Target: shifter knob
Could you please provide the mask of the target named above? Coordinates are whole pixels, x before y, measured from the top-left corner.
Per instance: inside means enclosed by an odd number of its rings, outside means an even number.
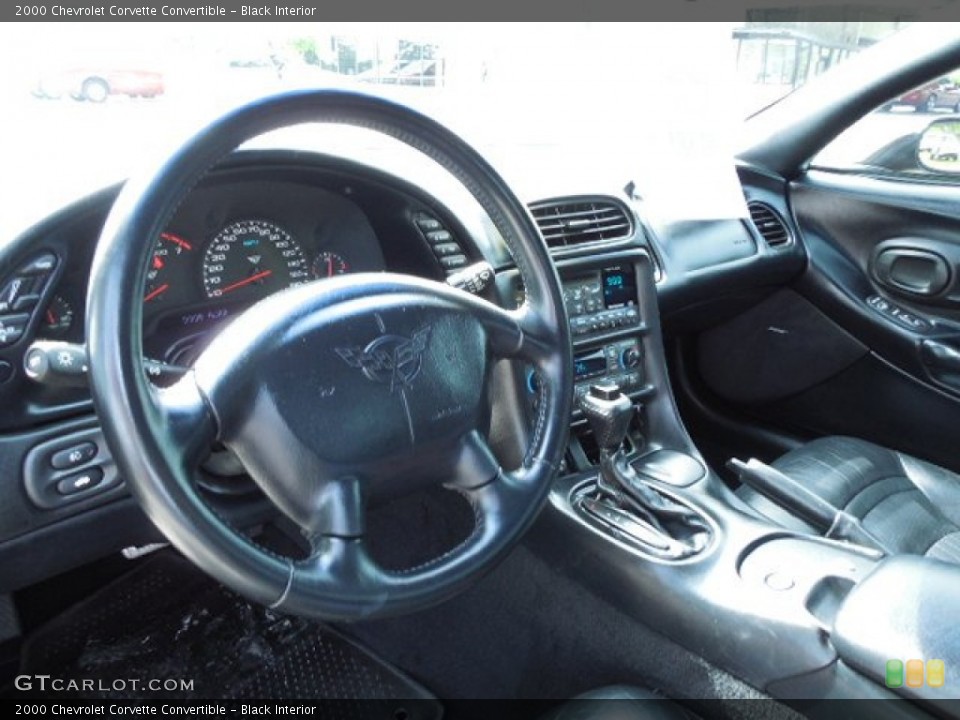
[[[590,426],[601,450],[612,453],[619,449],[627,433],[630,422],[634,414],[634,404],[615,384],[599,384],[591,386],[589,392],[579,398],[579,406]]]

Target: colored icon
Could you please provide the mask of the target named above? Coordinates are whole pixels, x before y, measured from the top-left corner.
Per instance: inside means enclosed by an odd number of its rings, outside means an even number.
[[[932,688],[939,688],[944,686],[945,682],[945,665],[942,660],[935,659],[927,661],[926,667],[927,673],[927,685]]]
[[[886,664],[886,686],[892,688],[898,688],[903,686],[904,680],[904,669],[903,662],[899,660],[888,660]]]
[[[926,686],[930,688],[943,688],[946,683],[946,672],[944,660],[935,659],[926,661],[915,659],[906,662],[896,659],[891,659],[886,662],[885,683],[888,688],[900,688],[905,685],[911,688],[922,688],[926,679]]]
[[[924,664],[922,660],[915,659],[907,661],[906,666],[906,686],[913,688],[918,688],[923,686],[924,680]]]

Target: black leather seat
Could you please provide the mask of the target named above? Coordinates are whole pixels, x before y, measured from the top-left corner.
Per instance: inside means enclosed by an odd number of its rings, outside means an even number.
[[[549,714],[542,720],[695,720],[699,717],[691,713],[672,701],[667,700],[652,692],[638,687],[623,685],[615,685],[598,689],[579,696],[565,703]]]
[[[773,463],[774,467],[837,507],[853,515],[893,553],[921,555],[960,564],[960,475],[904,454],[855,438],[834,436],[818,439],[788,453]],[[769,519],[788,528],[810,532],[811,527],[745,485],[737,491],[742,499]]]

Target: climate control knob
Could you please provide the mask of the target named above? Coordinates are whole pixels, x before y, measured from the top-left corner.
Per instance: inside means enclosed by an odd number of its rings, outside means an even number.
[[[623,368],[628,369],[635,369],[640,366],[642,358],[641,353],[638,347],[634,346],[626,349],[621,353],[620,361]]]

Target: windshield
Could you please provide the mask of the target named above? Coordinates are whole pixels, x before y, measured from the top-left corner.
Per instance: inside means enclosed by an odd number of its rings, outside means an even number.
[[[254,98],[288,89],[326,87],[357,89],[397,99],[441,120],[485,152],[509,177],[520,178],[535,165],[543,175],[555,168],[571,172],[604,173],[621,184],[643,180],[641,168],[707,170],[715,159],[731,158],[735,126],[740,120],[896,30],[902,23],[758,22],[675,23],[465,23],[187,22],[23,23],[8,27],[1,50],[7,111],[3,150],[8,169],[2,187],[12,213],[31,221],[60,204],[130,176],[151,154],[158,154],[217,115]]]

